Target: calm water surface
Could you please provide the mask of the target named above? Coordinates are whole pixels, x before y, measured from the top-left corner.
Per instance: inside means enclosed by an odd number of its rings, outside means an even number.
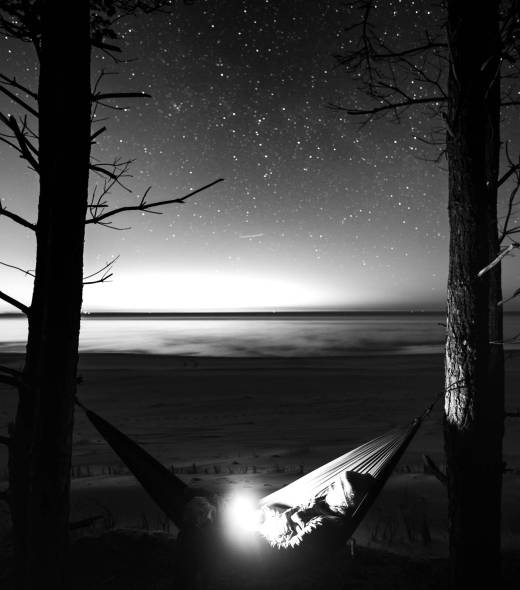
[[[370,354],[393,353],[424,354],[442,351],[444,336],[444,316],[440,314],[352,314],[348,315],[289,316],[175,317],[168,316],[154,317],[141,316],[123,317],[85,317],[82,322],[80,342],[80,350],[87,352],[141,352],[155,354],[214,356],[340,356],[350,354]],[[0,352],[23,352],[26,334],[26,321],[21,318],[0,318]],[[509,315],[506,320],[506,339],[512,338],[520,332],[520,315]],[[508,348],[520,348],[519,343],[507,343]]]

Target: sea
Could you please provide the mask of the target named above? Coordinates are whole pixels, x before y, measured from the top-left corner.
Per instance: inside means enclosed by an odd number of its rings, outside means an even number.
[[[80,351],[90,353],[137,353],[185,356],[233,357],[337,357],[353,355],[406,354],[429,354],[442,352],[445,336],[445,315],[441,313],[342,313],[319,313],[218,314],[86,314],[81,321]],[[0,352],[24,352],[27,332],[26,320],[20,316],[0,316]],[[506,314],[504,338],[506,349],[520,349],[520,313]]]

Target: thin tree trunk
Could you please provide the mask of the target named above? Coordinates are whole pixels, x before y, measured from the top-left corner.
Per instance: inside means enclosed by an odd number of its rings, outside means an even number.
[[[47,0],[43,7],[39,89],[39,135],[40,191],[37,230],[36,276],[29,318],[29,330],[24,378],[25,390],[21,391],[15,426],[11,463],[11,474],[17,579],[17,587],[27,589],[46,587],[56,589],[64,587],[64,570],[67,562],[70,476],[74,399],[76,389],[78,346],[82,292],[84,225],[88,195],[88,176],[90,145],[90,36],[89,1],[77,0],[73,8],[64,0]]]
[[[499,63],[498,1],[494,0],[470,5],[463,0],[448,0],[448,34],[450,49],[448,134],[450,246],[450,263],[448,285],[448,332],[446,350],[445,446],[447,458],[450,526],[451,581],[452,588],[496,586],[500,576],[500,539],[504,389],[502,345],[491,343],[502,338],[502,316],[497,304],[500,298],[500,269],[479,278],[476,274],[498,254],[496,210],[499,145],[500,84]]]

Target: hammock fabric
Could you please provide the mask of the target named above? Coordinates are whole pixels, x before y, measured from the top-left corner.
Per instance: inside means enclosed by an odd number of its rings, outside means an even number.
[[[261,499],[260,504],[264,513],[260,531],[273,547],[284,548],[293,547],[300,544],[304,536],[325,522],[330,519],[341,520],[347,539],[351,536],[364,517],[392,472],[420,426],[423,417],[415,419],[407,428],[393,430],[366,443],[322,466],[281,489]]]
[[[406,428],[393,430],[358,447],[302,477],[281,489],[263,498],[259,502],[264,519],[258,530],[273,546],[286,548],[298,545],[305,535],[331,518],[341,520],[347,539],[351,536],[371,506],[422,423],[422,419],[430,412],[432,405],[421,417],[417,418]],[[78,402],[90,421],[125,464],[164,513],[180,528],[185,516],[184,511],[191,498],[188,486],[137,444],[99,416]]]
[[[112,425],[77,401],[76,403],[84,410],[89,420],[124,463],[155,502],[172,521],[179,527],[182,521],[183,513],[185,505],[190,499],[188,492],[188,486],[135,442]]]

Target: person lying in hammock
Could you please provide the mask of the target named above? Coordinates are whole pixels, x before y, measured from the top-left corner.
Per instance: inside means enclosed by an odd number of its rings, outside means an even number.
[[[262,521],[257,529],[273,547],[282,548],[295,547],[301,543],[305,535],[328,521],[337,521],[351,514],[373,484],[374,478],[367,474],[361,474],[354,471],[345,471],[335,478],[323,493],[316,497],[310,498],[307,503],[282,510],[266,506],[262,510]]]

